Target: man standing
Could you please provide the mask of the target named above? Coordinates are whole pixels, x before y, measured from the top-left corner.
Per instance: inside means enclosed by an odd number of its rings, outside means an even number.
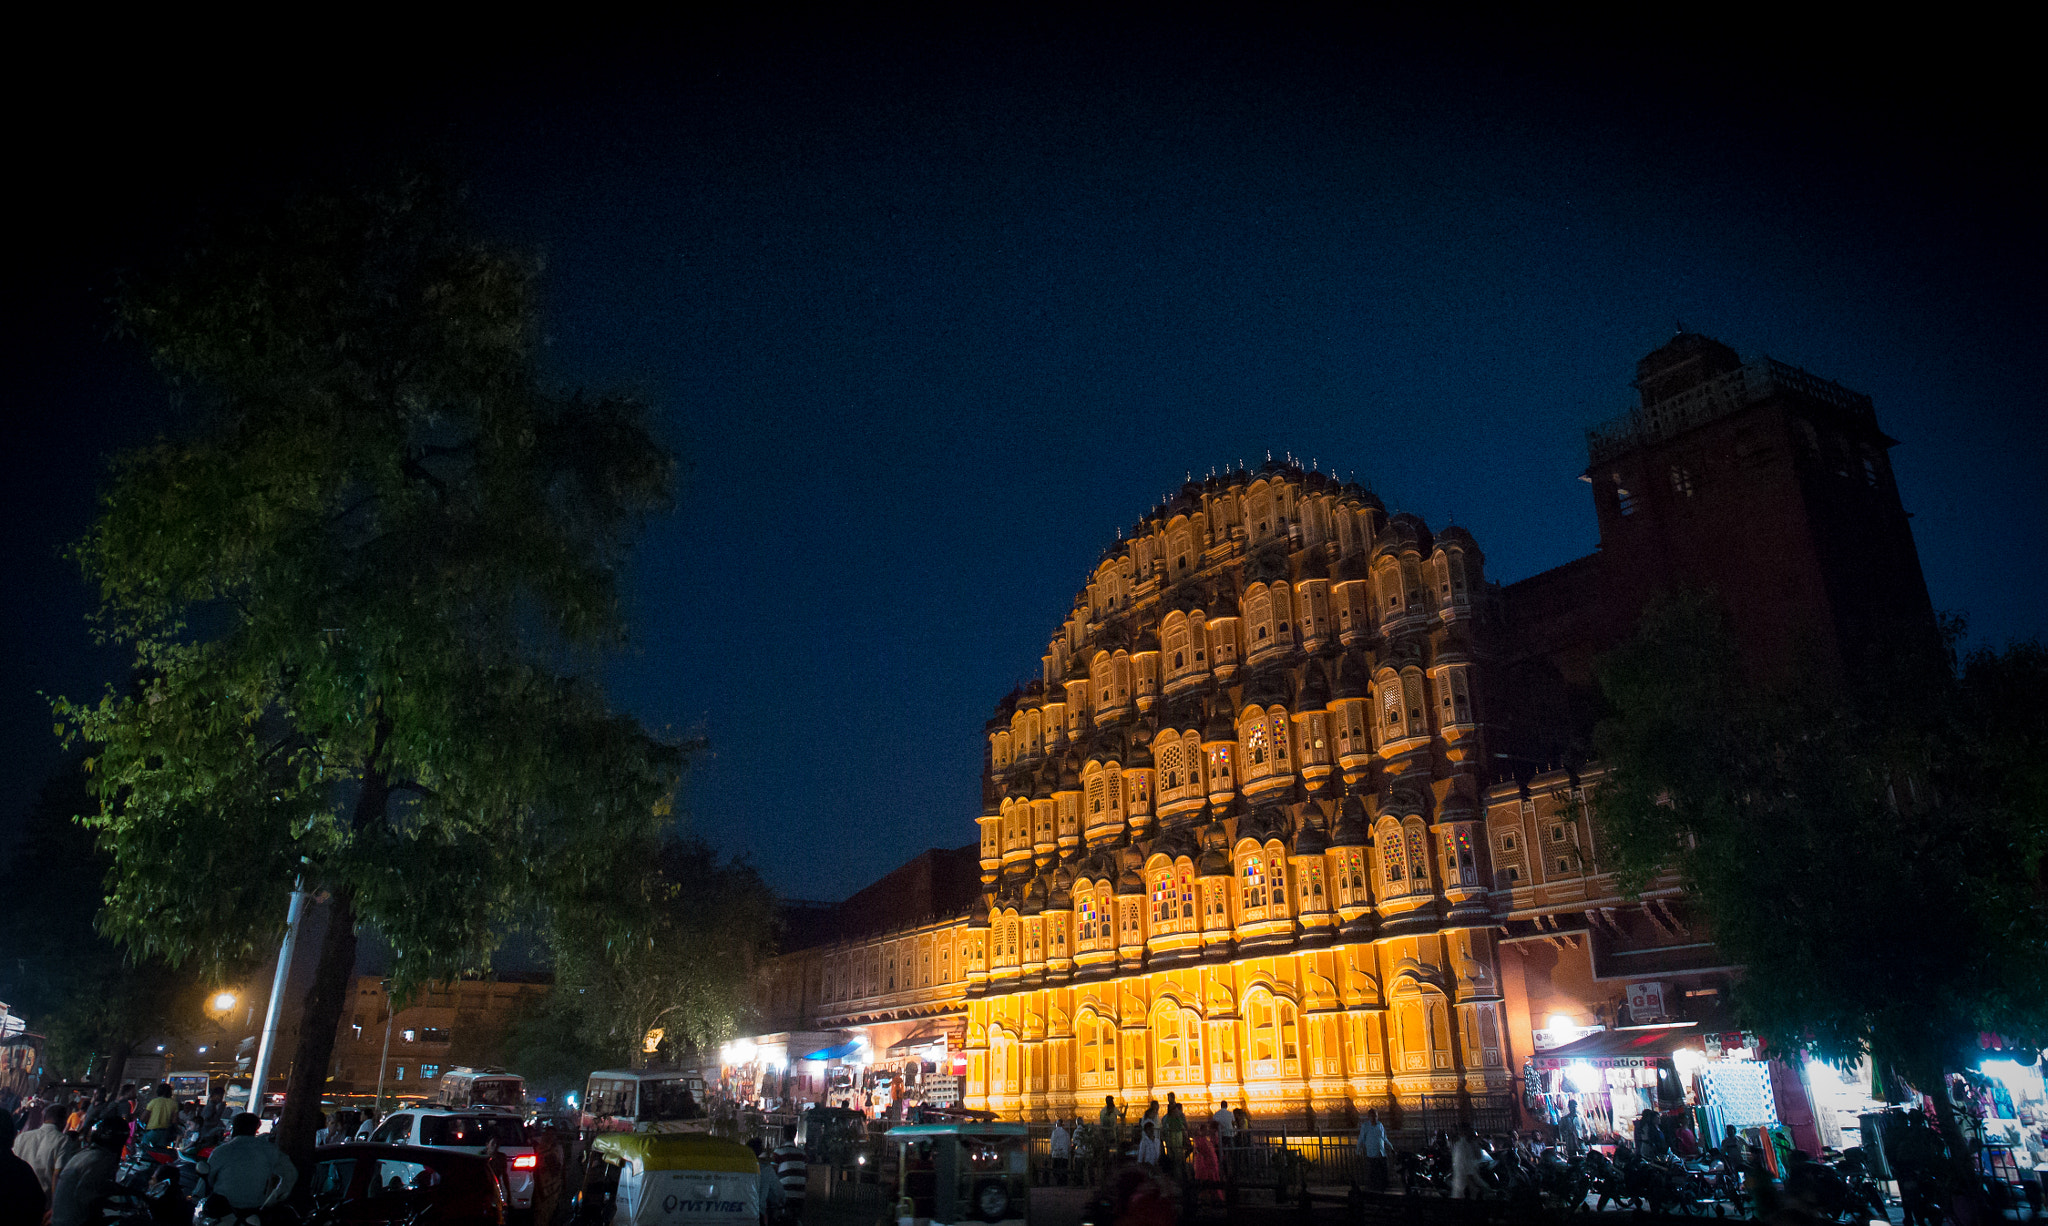
[[[1068,1172],[1071,1155],[1072,1140],[1063,1118],[1056,1117],[1051,1133],[1050,1144],[1053,1173],[1054,1179],[1059,1186],[1066,1186],[1068,1181]]]
[[[1160,1165],[1161,1147],[1154,1122],[1148,1118],[1143,1123],[1137,1151],[1137,1161],[1142,1166],[1148,1167],[1156,1171]]]
[[[126,1138],[126,1125],[118,1119],[103,1118],[88,1129],[86,1147],[65,1163],[58,1175],[52,1200],[51,1226],[84,1226],[99,1218],[99,1204],[116,1189],[115,1173]]]
[[[1576,1099],[1570,1099],[1566,1114],[1560,1118],[1556,1126],[1557,1142],[1563,1149],[1568,1161],[1575,1161],[1580,1155],[1582,1143],[1583,1127]]]
[[[1186,1159],[1188,1147],[1188,1126],[1183,1106],[1179,1103],[1175,1094],[1170,1091],[1166,1112],[1161,1129],[1166,1171],[1170,1173],[1177,1173]]]
[[[773,1151],[772,1158],[776,1168],[787,1217],[791,1220],[800,1220],[804,1209],[807,1191],[808,1165],[805,1152],[785,1132],[785,1138]]]
[[[13,1142],[12,1152],[26,1163],[35,1177],[46,1197],[52,1190],[56,1175],[56,1160],[61,1150],[65,1135],[64,1125],[66,1113],[62,1108],[52,1107],[45,1112],[43,1124],[39,1128],[21,1133]]]
[[[1113,1153],[1119,1141],[1119,1116],[1116,1110],[1114,1097],[1105,1095],[1105,1105],[1099,1114],[1098,1125],[1106,1146]]]
[[[1476,1133],[1468,1126],[1460,1129],[1451,1146],[1452,1186],[1451,1199],[1461,1199],[1467,1196],[1478,1198],[1482,1192],[1479,1176],[1480,1160],[1480,1147]]]
[[[231,1136],[195,1167],[199,1174],[208,1178],[212,1192],[225,1198],[236,1210],[251,1211],[285,1200],[299,1177],[296,1168],[269,1139],[257,1136],[260,1118],[246,1111],[233,1117],[230,1128]]]
[[[1388,1163],[1390,1143],[1386,1129],[1375,1109],[1369,1109],[1358,1133],[1358,1148],[1367,1165],[1369,1186],[1373,1192],[1386,1192],[1388,1185]]]
[[[1221,1144],[1227,1147],[1233,1144],[1237,1132],[1235,1117],[1231,1110],[1227,1099],[1221,1099],[1217,1110],[1212,1117]]]

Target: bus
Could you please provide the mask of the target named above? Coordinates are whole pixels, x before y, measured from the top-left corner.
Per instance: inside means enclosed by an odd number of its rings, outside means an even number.
[[[705,1083],[699,1075],[683,1071],[641,1070],[601,1070],[590,1074],[579,1109],[579,1127],[584,1136],[610,1132],[691,1132],[708,1130],[710,1124],[704,1104]]]
[[[458,1066],[442,1076],[434,1102],[438,1105],[451,1108],[496,1107],[519,1112],[525,1104],[523,1078],[496,1067],[477,1068]]]

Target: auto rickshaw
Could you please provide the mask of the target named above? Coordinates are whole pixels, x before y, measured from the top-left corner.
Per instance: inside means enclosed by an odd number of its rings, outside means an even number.
[[[694,1226],[757,1226],[761,1216],[759,1162],[747,1146],[701,1133],[605,1133],[592,1142],[584,1189],[579,1196],[575,1218],[576,1226],[666,1226],[684,1223]]]
[[[1004,1223],[1021,1226],[1027,1221],[1030,1181],[1028,1126],[1013,1122],[949,1122],[893,1127],[884,1138],[895,1154],[897,1219],[911,1219],[915,1226],[952,1226],[964,1223]]]

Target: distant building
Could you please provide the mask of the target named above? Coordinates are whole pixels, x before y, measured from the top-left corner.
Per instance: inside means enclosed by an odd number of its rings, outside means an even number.
[[[1041,679],[1004,697],[987,725],[978,857],[930,851],[846,904],[874,921],[835,916],[836,936],[771,961],[760,982],[762,1016],[784,1031],[825,1028],[856,1036],[791,1085],[860,1086],[942,1051],[966,1105],[1016,1119],[1092,1113],[1106,1094],[1134,1110],[1172,1090],[1194,1110],[1247,1102],[1255,1118],[1301,1120],[1398,1103],[1408,1129],[1463,1117],[1495,1129],[1548,1118],[1537,1052],[1611,1025],[1687,1017],[1712,1024],[1730,970],[1673,885],[1626,901],[1601,865],[1584,791],[1600,768],[1584,762],[1594,656],[1623,639],[1659,590],[1711,587],[1729,607],[1749,669],[1776,675],[1807,659],[1834,670],[1935,628],[1912,539],[1869,399],[1769,358],[1745,365],[1719,341],[1683,333],[1638,364],[1639,406],[1588,434],[1600,552],[1503,589],[1487,582],[1480,546],[1465,529],[1389,513],[1369,491],[1281,461],[1192,483],[1125,531],[1095,566],[1041,659]],[[1621,1089],[1600,1088],[1600,1120],[1659,1093],[1655,1067]],[[1728,1068],[1728,1093],[1755,1069]]]
[[[377,976],[358,976],[337,1030],[329,1092],[341,1095],[372,1095],[378,1090],[381,1060],[385,1096],[414,1100],[432,1095],[442,1074],[458,1065],[496,1064],[506,1028],[519,1012],[550,990],[546,976],[457,981],[427,986],[411,1003],[393,1013],[385,981]]]

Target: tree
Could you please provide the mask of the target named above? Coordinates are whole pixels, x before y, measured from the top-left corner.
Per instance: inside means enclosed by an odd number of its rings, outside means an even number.
[[[1974,655],[1959,673],[1949,653],[1893,653],[1882,671],[1846,682],[1812,676],[1766,686],[1744,675],[1727,622],[1711,598],[1694,592],[1649,609],[1635,638],[1600,661],[1599,678],[1612,712],[1595,733],[1608,772],[1594,799],[1602,836],[1628,889],[1673,871],[1703,907],[1719,946],[1745,970],[1732,996],[1745,1022],[1785,1046],[1842,1063],[1867,1055],[1932,1094],[1954,1153],[1964,1152],[1944,1083],[1983,1030],[2048,1043],[2048,891],[2044,891],[2043,751],[2048,742],[2048,668],[2036,643]]]
[[[374,924],[389,941],[397,993],[486,964],[497,928],[516,914],[578,900],[585,923],[632,925],[630,897],[592,918],[586,901],[627,872],[620,862],[667,820],[684,753],[608,709],[593,678],[602,651],[623,637],[616,577],[639,521],[666,501],[674,467],[637,402],[551,392],[536,369],[536,263],[477,236],[447,185],[424,174],[369,190],[311,191],[223,220],[166,269],[128,284],[117,306],[181,399],[174,435],[114,459],[95,521],[74,554],[99,595],[98,630],[134,650],[135,691],[54,705],[65,730],[91,747],[92,828],[112,860],[102,927],[140,952],[208,966],[252,956],[279,936],[287,891],[298,878],[331,910],[289,1077],[280,1143],[303,1165],[354,962],[358,925]]]
[[[670,839],[650,851],[643,870],[631,881],[631,892],[642,901],[643,925],[621,935],[595,923],[581,925],[581,940],[567,937],[556,945],[557,979],[554,995],[575,1014],[585,1044],[639,1062],[645,1058],[644,1039],[659,1028],[656,1055],[677,1062],[711,1050],[741,1031],[746,1020],[754,968],[771,952],[775,914],[773,894],[745,861],[721,863],[712,848],[697,840]]]

